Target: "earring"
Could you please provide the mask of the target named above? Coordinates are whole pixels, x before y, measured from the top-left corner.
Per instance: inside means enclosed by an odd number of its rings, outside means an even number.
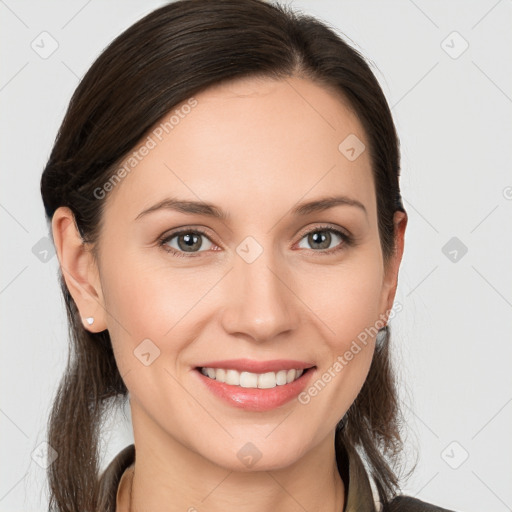
[[[387,339],[388,330],[388,326],[386,325],[378,331],[376,338],[376,350],[381,350],[384,345]]]
[[[92,317],[88,317],[87,319],[86,317],[86,322],[90,325],[92,325],[94,322],[94,318]]]

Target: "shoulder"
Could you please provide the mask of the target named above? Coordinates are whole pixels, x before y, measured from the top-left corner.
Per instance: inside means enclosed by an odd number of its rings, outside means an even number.
[[[425,502],[413,497],[402,495],[398,495],[389,504],[382,509],[382,512],[457,512],[426,502]]]

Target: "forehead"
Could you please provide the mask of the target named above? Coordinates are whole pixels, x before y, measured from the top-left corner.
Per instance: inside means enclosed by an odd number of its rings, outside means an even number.
[[[107,210],[122,209],[132,220],[142,210],[170,195],[191,200],[203,200],[217,204],[228,204],[235,209],[256,215],[266,207],[291,206],[301,200],[337,192],[355,196],[370,209],[374,201],[373,181],[368,151],[363,150],[356,159],[347,159],[346,146],[355,144],[358,152],[368,145],[361,123],[341,97],[331,90],[305,79],[291,76],[285,79],[245,78],[213,86],[174,108],[154,126],[120,166],[125,170],[123,179],[109,192]]]

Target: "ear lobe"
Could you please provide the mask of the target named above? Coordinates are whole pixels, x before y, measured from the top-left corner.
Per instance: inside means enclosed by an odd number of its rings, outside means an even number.
[[[391,257],[385,272],[383,287],[383,304],[386,309],[383,313],[387,314],[392,310],[397,288],[399,269],[403,254],[404,248],[405,233],[408,217],[406,212],[396,211],[394,214],[395,252]]]
[[[55,212],[52,219],[52,231],[55,246],[62,274],[71,295],[76,304],[81,316],[84,327],[93,332],[100,332],[107,328],[106,323],[104,303],[98,269],[90,248],[84,242],[76,226],[75,219],[72,211],[67,207],[59,207]],[[85,319],[94,317],[94,326],[89,324]]]

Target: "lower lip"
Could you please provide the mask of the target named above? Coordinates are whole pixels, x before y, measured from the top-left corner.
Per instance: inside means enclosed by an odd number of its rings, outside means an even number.
[[[240,386],[226,384],[210,378],[202,374],[200,370],[196,368],[195,371],[207,387],[212,393],[232,406],[250,411],[260,412],[271,410],[283,405],[297,397],[304,389],[314,373],[315,368],[308,369],[297,379],[291,383],[283,385],[277,385],[273,388],[264,389],[254,388],[244,388]]]

